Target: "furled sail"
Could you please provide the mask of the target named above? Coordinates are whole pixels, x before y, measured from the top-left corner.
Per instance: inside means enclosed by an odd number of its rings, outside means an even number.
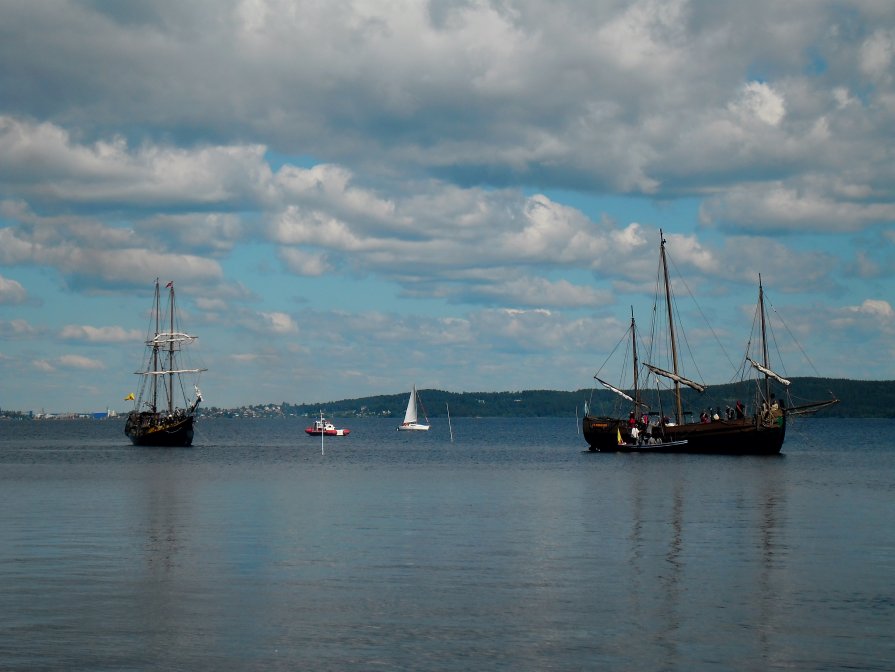
[[[684,377],[662,369],[649,364],[644,364],[649,370],[657,375],[663,376],[680,383],[688,386],[696,390],[701,393],[705,391],[705,386]]]
[[[785,386],[789,386],[792,382],[789,380],[784,378],[770,369],[762,365],[747,357],[746,359],[752,364],[752,366],[762,373],[773,378]]]
[[[142,371],[134,372],[138,375],[154,376],[161,376],[174,374],[195,373],[200,373],[208,370],[204,368],[198,368],[194,369],[182,369],[168,370],[146,371]]]
[[[180,332],[162,332],[157,334],[145,343],[149,346],[164,346],[173,343],[191,343],[199,337]]]
[[[608,389],[629,401],[634,402],[635,400],[630,396],[626,393],[618,388],[604,381],[598,377],[594,376],[595,379],[602,385]]]

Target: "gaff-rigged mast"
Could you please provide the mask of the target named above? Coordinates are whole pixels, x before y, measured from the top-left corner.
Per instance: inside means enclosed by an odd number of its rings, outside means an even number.
[[[660,229],[660,255],[663,271],[671,349],[672,354],[673,372],[674,376],[671,377],[674,383],[676,414],[676,420],[679,425],[683,422],[683,413],[680,386],[681,382],[678,369],[678,359],[670,290],[669,278],[665,248],[664,232]]]
[[[639,412],[638,410],[641,405],[641,396],[639,386],[639,363],[637,353],[636,332],[634,314],[632,305],[631,310],[631,328],[632,348],[633,370],[633,377],[635,414]]]
[[[643,402],[639,384],[639,361],[637,353],[636,332],[636,325],[632,306],[631,325],[630,324],[633,372],[633,397],[617,387],[607,382],[595,375],[594,379],[607,389],[611,391],[632,403],[634,413],[639,414],[641,408],[649,409],[648,405]]]
[[[765,399],[770,400],[770,377],[767,372],[770,366],[767,340],[766,335],[766,327],[763,288],[760,273],[759,276],[759,304],[761,331],[762,345],[763,366],[765,370],[762,372],[764,376]]]

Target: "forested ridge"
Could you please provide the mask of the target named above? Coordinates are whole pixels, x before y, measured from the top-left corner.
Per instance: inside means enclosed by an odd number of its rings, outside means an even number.
[[[571,391],[537,390],[494,392],[449,392],[433,389],[420,389],[419,393],[426,415],[430,418],[445,417],[449,408],[451,416],[482,417],[557,417],[582,415],[586,402],[595,414],[615,414],[629,407],[629,402],[607,390],[600,388]],[[841,402],[816,413],[820,417],[870,417],[895,418],[895,381],[866,381],[843,379],[805,377],[792,379],[792,399],[786,403],[798,404],[837,398]],[[283,402],[278,405],[278,412],[287,415],[312,416],[322,411],[331,416],[378,416],[402,418],[409,392],[359,398],[301,403]],[[687,388],[683,393],[685,410],[698,415],[704,409],[732,406],[740,399],[749,406],[754,403],[755,382],[709,386],[703,395]],[[644,399],[654,411],[662,408],[667,414],[671,407],[670,394],[664,391],[661,400],[656,400],[656,392],[644,392]],[[778,397],[786,399],[784,389],[777,384],[774,390]]]

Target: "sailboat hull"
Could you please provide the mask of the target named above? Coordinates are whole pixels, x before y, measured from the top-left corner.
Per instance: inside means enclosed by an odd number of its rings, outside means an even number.
[[[785,414],[769,425],[758,423],[753,419],[715,421],[710,423],[695,423],[667,426],[654,432],[657,441],[652,442],[634,439],[625,420],[585,416],[582,422],[583,434],[593,452],[649,452],[734,455],[778,455],[781,451],[785,436],[786,425]]]
[[[128,416],[125,427],[125,433],[134,445],[141,446],[170,447],[186,447],[191,446],[194,433],[194,416],[178,414],[173,417],[149,412],[131,412]]]
[[[417,423],[405,423],[397,427],[397,431],[427,431],[430,429],[430,425],[428,425]]]

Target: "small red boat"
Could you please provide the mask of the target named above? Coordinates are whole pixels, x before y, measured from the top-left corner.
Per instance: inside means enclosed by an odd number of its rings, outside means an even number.
[[[313,425],[306,427],[305,431],[308,435],[317,436],[323,435],[326,436],[347,436],[351,431],[346,428],[337,428],[329,421],[325,419],[322,412],[320,418],[314,421]]]

